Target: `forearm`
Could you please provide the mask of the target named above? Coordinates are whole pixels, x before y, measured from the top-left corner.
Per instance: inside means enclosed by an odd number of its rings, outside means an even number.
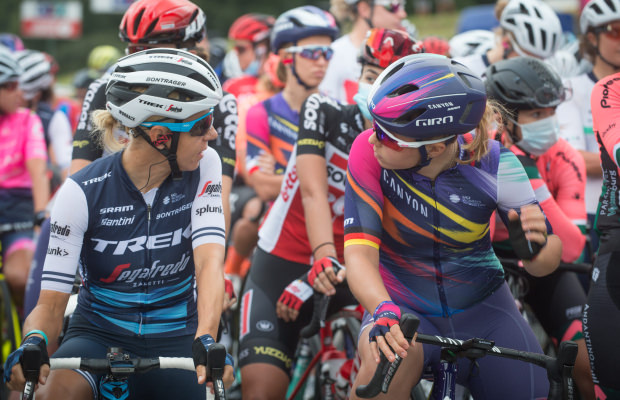
[[[578,226],[574,224],[559,206],[553,198],[549,198],[540,204],[549,222],[560,239],[562,243],[562,253],[561,260],[565,262],[575,262],[580,256],[584,247],[586,238],[581,231]]]
[[[69,296],[69,294],[60,293],[46,290],[42,290],[40,294],[39,300],[36,306],[28,316],[24,323],[22,331],[24,335],[34,330],[39,330],[44,331],[50,341],[54,340],[59,337],[61,331],[64,314]]]
[[[559,265],[562,253],[562,243],[559,237],[555,235],[550,235],[547,239],[547,243],[533,260],[529,261],[527,260],[523,260],[523,264],[527,272],[536,277],[542,277],[551,274]]]
[[[373,313],[376,308],[382,301],[391,300],[378,269],[379,259],[379,251],[367,245],[352,245],[345,248],[345,262],[347,266],[347,281],[351,291],[359,302],[369,313]]]
[[[591,152],[585,151],[579,151],[582,155],[584,159],[586,168],[587,175],[590,177],[602,177],[602,170],[601,166],[600,157],[598,153]]]
[[[198,325],[196,337],[206,334],[216,337],[223,308],[224,292],[224,275],[222,266],[224,261],[224,246],[213,244],[202,245],[210,247],[206,255],[202,257],[196,257],[196,270],[197,292]]]
[[[249,183],[262,201],[271,201],[277,198],[278,194],[279,194],[283,178],[283,175],[278,175],[266,174],[260,171],[256,171],[249,175]]]
[[[316,194],[303,195],[303,202],[306,225],[310,248],[317,251],[313,253],[314,260],[318,260],[324,257],[330,256],[337,257],[337,251],[334,245],[326,245],[316,248],[321,244],[330,242],[334,244],[334,238],[332,226],[332,218],[328,200],[326,195],[321,196]]]
[[[32,191],[34,210],[36,212],[45,210],[50,198],[50,184],[47,175],[47,170],[46,161],[42,159],[31,159],[27,161],[27,168],[32,181]]]

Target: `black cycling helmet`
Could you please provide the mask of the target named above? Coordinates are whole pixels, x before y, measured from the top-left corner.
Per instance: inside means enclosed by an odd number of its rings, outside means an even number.
[[[551,107],[555,107],[565,100],[565,90],[560,77],[551,67],[541,60],[531,57],[517,57],[497,62],[489,66],[485,72],[486,78],[485,84],[488,97],[497,101],[512,114],[513,119],[519,110]]]

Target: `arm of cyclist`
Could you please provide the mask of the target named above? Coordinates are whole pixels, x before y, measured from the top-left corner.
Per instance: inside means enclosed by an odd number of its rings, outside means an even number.
[[[248,184],[254,189],[258,196],[263,201],[271,201],[277,198],[283,181],[283,175],[275,173],[275,159],[270,152],[262,152],[255,160],[253,168],[250,169],[248,173]]]
[[[35,213],[46,209],[50,196],[50,188],[49,179],[47,175],[47,169],[46,160],[41,158],[32,158],[26,161],[26,166],[32,181],[32,192],[34,209]]]
[[[371,352],[376,362],[380,362],[380,351],[391,362],[395,360],[395,353],[403,358],[407,356],[407,350],[412,343],[408,343],[401,330],[399,324],[401,315],[398,306],[393,303],[384,285],[378,268],[379,260],[379,252],[376,248],[365,245],[350,245],[345,247],[345,261],[349,267],[347,273],[347,282],[353,294],[363,307],[370,312],[374,309],[373,316],[374,322],[369,334]]]
[[[216,190],[207,195],[201,196],[204,186],[210,184],[216,186],[221,183],[221,165],[219,157],[212,152],[210,157],[203,159],[202,163],[206,163],[210,167],[201,169],[201,180],[192,207],[192,241],[196,280],[198,325],[192,350],[199,385],[205,383],[207,378],[206,363],[209,346],[216,341],[212,338],[217,337],[218,329],[225,298],[225,285],[223,269],[225,236],[224,231],[224,216],[222,208],[222,193]],[[232,385],[233,378],[233,371],[232,358],[227,354],[227,363],[223,379],[226,386]],[[198,213],[198,209],[210,210],[205,213]]]

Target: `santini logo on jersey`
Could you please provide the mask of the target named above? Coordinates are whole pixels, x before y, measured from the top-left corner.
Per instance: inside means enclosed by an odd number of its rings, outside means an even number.
[[[117,241],[113,241],[95,238],[91,239],[97,243],[93,250],[102,253],[113,249],[113,255],[124,255],[128,250],[134,253],[142,251],[145,249],[161,249],[175,246],[180,244],[183,238],[189,239],[191,236],[191,223],[186,229],[181,228],[174,231],[157,235],[145,236],[141,236],[127,240]]]
[[[135,215],[131,217],[122,217],[114,219],[112,218],[103,218],[101,221],[101,225],[106,226],[122,226],[129,225],[133,224],[133,223],[135,219]]]

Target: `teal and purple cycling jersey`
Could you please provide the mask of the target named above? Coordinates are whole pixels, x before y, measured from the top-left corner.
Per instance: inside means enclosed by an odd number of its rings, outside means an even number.
[[[516,156],[493,139],[488,142],[489,151],[480,161],[473,164],[458,164],[440,173],[434,182],[412,170],[390,170],[382,168],[373,154],[373,147],[368,140],[373,131],[369,130],[359,135],[354,143],[349,157],[345,201],[345,247],[353,245],[369,245],[380,251],[379,268],[385,286],[393,301],[425,315],[434,316],[451,316],[479,303],[500,287],[504,281],[503,269],[491,246],[489,222],[495,209],[506,224],[510,208],[519,212],[521,207],[530,204],[538,204],[526,173]],[[461,160],[469,160],[470,154],[461,148],[459,156]],[[459,147],[464,144],[464,136],[458,136]]]

